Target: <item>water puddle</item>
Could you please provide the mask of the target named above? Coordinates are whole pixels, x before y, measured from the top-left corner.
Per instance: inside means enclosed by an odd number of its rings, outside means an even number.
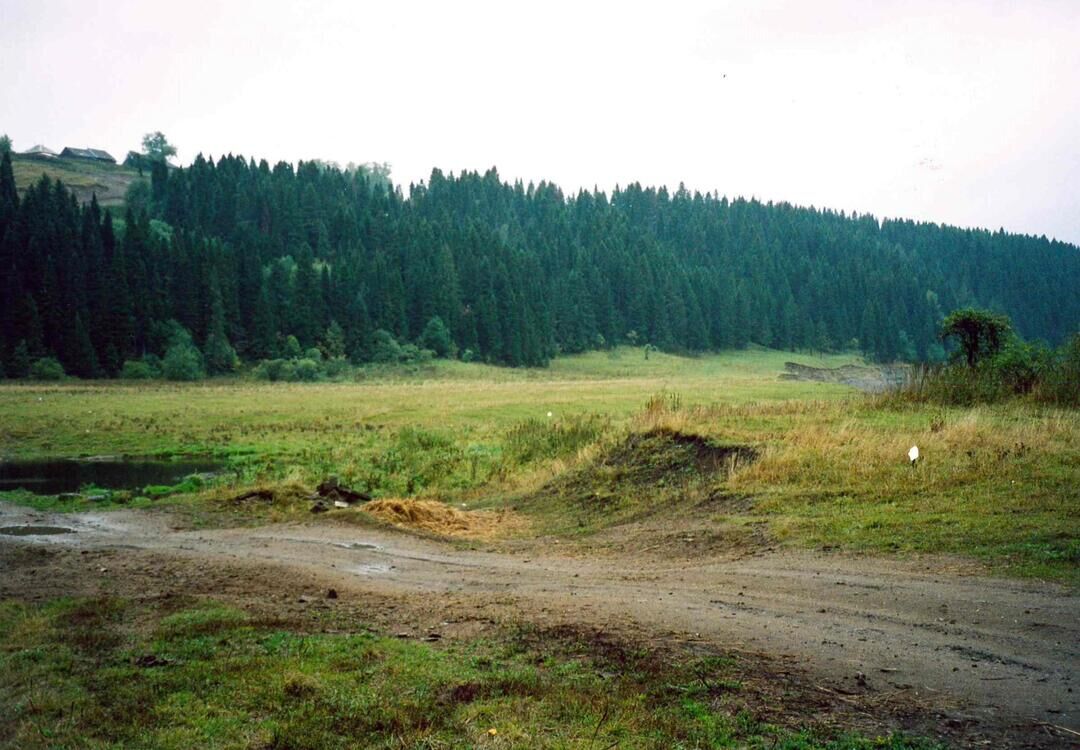
[[[361,564],[348,567],[346,570],[359,575],[375,575],[389,573],[393,566],[386,564]]]
[[[23,526],[8,526],[0,527],[0,534],[11,536],[26,536],[53,535],[77,533],[74,529],[63,527],[36,525],[25,525]]]
[[[81,488],[88,485],[113,490],[136,490],[151,485],[174,485],[188,475],[218,472],[224,465],[220,462],[209,460],[162,461],[110,459],[88,460],[48,460],[0,462],[0,491],[20,488],[41,495],[49,495],[78,492]]]
[[[382,549],[379,545],[370,543],[356,542],[349,543],[343,542],[332,543],[338,547],[346,549],[359,550],[367,550],[378,551]]]

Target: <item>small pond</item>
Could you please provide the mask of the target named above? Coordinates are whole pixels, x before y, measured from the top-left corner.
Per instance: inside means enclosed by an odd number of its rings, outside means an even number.
[[[174,485],[190,474],[218,472],[223,467],[223,463],[211,460],[160,461],[111,459],[88,460],[45,460],[0,462],[0,491],[20,488],[41,495],[48,495],[77,492],[86,485],[115,490],[137,490],[149,485]]]

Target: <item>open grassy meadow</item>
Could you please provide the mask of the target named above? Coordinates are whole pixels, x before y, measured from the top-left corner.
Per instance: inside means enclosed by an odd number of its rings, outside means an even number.
[[[238,378],[193,384],[100,383],[20,384],[0,387],[0,454],[5,458],[209,455],[228,468],[215,478],[76,499],[6,492],[3,499],[53,511],[161,506],[203,524],[244,524],[308,518],[310,488],[331,474],[391,505],[409,499],[465,517],[477,509],[499,511],[506,524],[461,526],[488,545],[555,535],[580,552],[602,552],[623,525],[692,521],[722,544],[812,547],[886,555],[943,554],[976,561],[999,573],[1077,584],[1080,558],[1080,416],[1021,404],[965,409],[906,405],[834,384],[780,379],[786,359],[825,368],[856,362],[848,356],[813,357],[758,349],[692,359],[621,349],[559,359],[547,370],[508,370],[447,361],[416,370],[362,371],[355,382],[268,385]],[[265,605],[241,609],[206,597],[135,596],[121,592],[0,602],[0,729],[0,747],[235,747],[239,748],[424,747],[639,747],[930,748],[935,744],[890,733],[878,736],[789,719],[778,703],[802,698],[769,693],[770,678],[726,657],[657,652],[584,634],[509,629],[437,645],[399,640],[369,625],[363,614],[332,620],[293,619]],[[353,510],[329,512],[343,522],[382,523],[387,518]],[[236,503],[236,496],[263,490],[271,503]],[[925,458],[913,468],[905,456],[916,443]]]
[[[513,508],[529,522],[514,526],[516,534],[556,533],[587,540],[594,532],[628,519],[687,513],[711,492],[746,498],[737,514],[717,514],[711,522],[736,529],[765,528],[771,542],[896,554],[935,553],[969,556],[1010,574],[1076,582],[1079,558],[1080,417],[1075,413],[1020,404],[970,408],[899,405],[840,385],[779,379],[785,360],[829,368],[856,361],[849,356],[806,356],[758,349],[690,359],[626,348],[559,359],[547,370],[511,370],[443,361],[414,371],[367,371],[355,382],[274,385],[226,379],[198,384],[75,383],[6,386],[0,389],[0,454],[8,458],[114,455],[213,455],[224,459],[230,469],[207,487],[181,487],[168,502],[202,508],[248,487],[309,488],[330,475],[381,498],[417,497],[485,508]],[[623,456],[626,468],[592,472],[631,435],[659,432],[702,437],[712,445],[744,447],[753,453],[719,473],[665,470],[662,447]],[[42,499],[9,492],[9,497],[53,508],[85,509],[87,501]],[[283,502],[270,509],[272,518],[304,512],[304,505]],[[924,459],[913,469],[905,455],[912,444],[919,445]],[[158,501],[136,495],[119,499],[143,505]],[[650,461],[667,474],[649,473]]]

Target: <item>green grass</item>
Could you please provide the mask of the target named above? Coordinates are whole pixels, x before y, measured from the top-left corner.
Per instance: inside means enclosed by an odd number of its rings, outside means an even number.
[[[354,626],[349,634],[311,634],[210,601],[193,601],[169,610],[113,598],[90,598],[33,605],[8,601],[0,605],[0,747],[27,749],[53,747],[106,748],[514,748],[765,748],[853,750],[875,748],[932,748],[933,744],[896,735],[885,737],[838,736],[813,725],[801,729],[779,728],[740,709],[741,686],[734,660],[717,656],[661,659],[649,651],[526,630],[491,640],[458,642],[439,646],[387,638]]]
[[[421,496],[468,502],[471,508],[516,505],[533,520],[533,531],[588,536],[614,523],[660,513],[686,517],[702,497],[721,492],[749,497],[753,507],[736,514],[717,514],[707,520],[720,528],[745,530],[762,523],[772,542],[893,554],[944,553],[985,561],[995,572],[1080,583],[1080,501],[1080,413],[1011,401],[990,407],[946,408],[866,397],[840,385],[780,380],[784,360],[829,367],[854,361],[850,356],[813,357],[757,349],[690,359],[626,348],[557,359],[548,370],[510,370],[457,362],[438,362],[415,371],[368,370],[359,383],[266,384],[234,379],[195,384],[74,383],[0,386],[0,456],[24,458],[105,454],[173,455],[206,454],[225,458],[231,469],[211,495],[220,499],[251,485],[312,486],[330,474],[381,497]],[[626,484],[617,474],[587,471],[589,463],[632,435],[661,427],[726,445],[753,446],[761,456],[754,465],[741,465],[733,475],[658,476],[646,483]],[[538,496],[581,470],[598,485]],[[925,459],[913,470],[905,457],[910,445],[918,444]],[[200,495],[179,494],[167,502],[198,507]],[[608,498],[607,505],[582,501],[591,489]],[[268,518],[290,517],[280,504],[264,512]],[[291,518],[307,511],[299,502]]]
[[[506,472],[501,450],[509,434],[531,419],[561,424],[592,414],[623,421],[657,391],[677,386],[684,396],[708,402],[741,403],[763,399],[836,398],[850,392],[841,386],[780,381],[777,377],[789,353],[758,351],[689,359],[653,353],[647,361],[640,348],[558,359],[550,370],[512,370],[454,362],[440,362],[410,377],[393,370],[358,384],[268,384],[229,380],[187,385],[163,383],[108,383],[0,386],[0,458],[136,454],[157,456],[210,455],[228,458],[252,481],[297,478],[310,482],[334,473],[383,494],[407,494],[425,489],[456,489],[479,486]],[[643,368],[639,377],[625,376],[631,367]],[[826,362],[849,361],[844,356]]]
[[[53,180],[61,180],[81,201],[89,201],[91,194],[96,194],[101,206],[117,206],[123,203],[127,187],[139,177],[137,171],[115,164],[74,159],[47,159],[23,158],[16,155],[13,159],[12,166],[17,188],[21,193],[45,174]]]

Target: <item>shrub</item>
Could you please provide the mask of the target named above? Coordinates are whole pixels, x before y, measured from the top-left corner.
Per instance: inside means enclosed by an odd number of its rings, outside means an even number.
[[[904,388],[886,396],[886,400],[926,402],[964,406],[993,402],[1015,396],[1026,396],[1040,402],[1064,406],[1080,406],[1080,334],[1076,334],[1071,340],[1054,352],[1041,344],[1028,344],[1017,338],[1012,339],[993,357],[979,361],[972,368],[961,358],[948,365],[926,365],[914,371]]]
[[[168,348],[162,364],[163,376],[169,380],[184,381],[196,381],[205,377],[205,370],[202,355],[194,345],[188,342],[179,341]]]
[[[264,360],[254,369],[253,374],[256,378],[276,382],[282,381],[287,382],[309,382],[316,381],[327,375],[338,376],[346,373],[349,369],[349,363],[343,356],[323,362],[310,358],[284,360],[282,359]]]
[[[318,380],[321,375],[320,363],[312,359],[305,358],[295,361],[293,373],[295,380],[305,382],[312,382]]]
[[[1001,379],[1003,385],[1013,392],[1019,394],[1030,393],[1042,375],[1053,366],[1050,353],[1043,345],[1026,343],[1015,337],[993,359],[991,368]]]
[[[288,358],[293,359],[298,358],[301,354],[301,348],[298,340],[293,334],[286,337],[283,347],[283,354]]]
[[[326,358],[331,359],[345,356],[346,351],[346,344],[344,331],[340,325],[336,320],[332,320],[323,336],[322,347],[325,354]]]
[[[138,380],[143,380],[155,378],[156,374],[150,364],[142,360],[126,360],[122,367],[120,375],[121,379]]]
[[[239,366],[239,360],[235,351],[228,341],[227,337],[222,333],[212,332],[207,338],[205,343],[206,355],[205,360],[208,370],[213,374],[223,374],[235,371]]]
[[[294,367],[290,360],[278,359],[264,360],[255,368],[254,373],[255,377],[273,382],[293,380],[294,374]]]
[[[456,348],[453,342],[449,331],[441,317],[436,316],[429,320],[422,333],[418,342],[421,347],[433,351],[435,356],[443,358],[456,356]]]
[[[401,354],[401,347],[391,333],[383,329],[378,329],[372,333],[371,358],[372,361],[378,363],[389,363],[399,361]]]
[[[34,361],[29,368],[29,377],[34,380],[47,380],[51,381],[64,379],[65,375],[64,369],[59,361],[52,357],[44,357]]]
[[[13,351],[9,362],[8,375],[13,378],[21,378],[29,376],[32,361],[27,344],[25,340],[20,340]]]
[[[335,378],[344,376],[350,371],[351,367],[347,358],[343,356],[338,356],[327,359],[323,364],[323,370],[328,377]]]
[[[435,356],[433,351],[429,349],[420,348],[412,344],[406,344],[400,348],[398,361],[405,364],[423,364],[431,361]]]
[[[1041,380],[1034,388],[1034,395],[1037,400],[1062,406],[1080,407],[1080,333],[1077,333],[1055,353],[1048,368]]]

